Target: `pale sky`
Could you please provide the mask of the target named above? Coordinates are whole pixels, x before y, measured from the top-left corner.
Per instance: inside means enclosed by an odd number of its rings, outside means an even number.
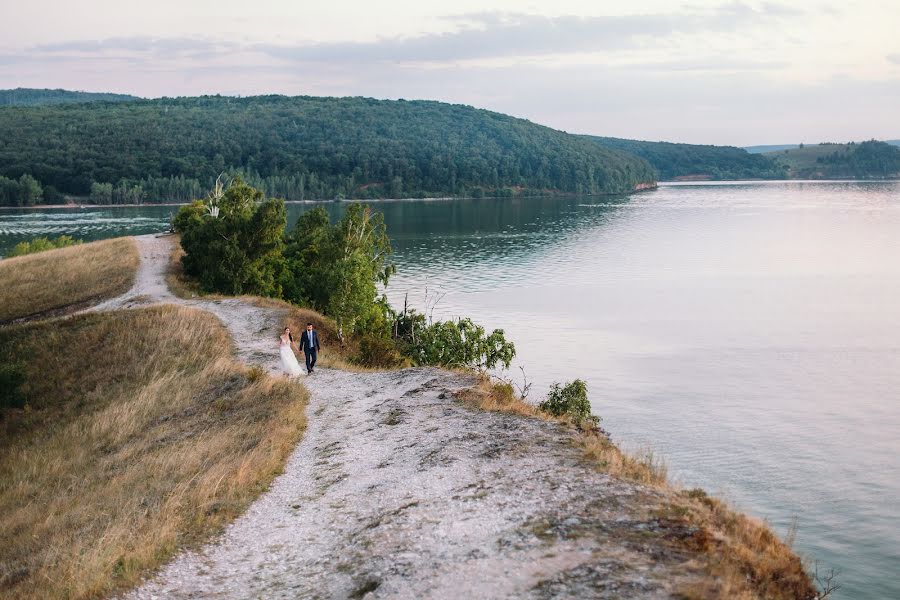
[[[900,138],[900,0],[684,2],[646,0],[522,2],[503,0],[320,2],[273,0],[81,0],[0,0],[3,36],[0,40],[0,88],[43,87],[128,93],[146,97],[212,94],[246,95],[272,93],[442,100],[499,111],[572,132],[644,139],[740,145]]]

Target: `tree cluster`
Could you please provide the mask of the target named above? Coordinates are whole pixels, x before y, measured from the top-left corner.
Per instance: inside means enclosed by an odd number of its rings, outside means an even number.
[[[359,342],[359,362],[371,366],[394,366],[404,358],[414,363],[491,368],[500,365],[508,367],[516,351],[500,329],[489,333],[469,319],[430,323],[414,311],[394,312],[381,292],[396,269],[390,259],[392,250],[382,214],[360,204],[351,204],[343,217],[333,224],[326,210],[320,207],[304,214],[288,233],[283,199],[264,199],[263,193],[237,178],[227,187],[218,185],[205,201],[196,201],[178,210],[173,223],[185,252],[181,260],[186,274],[196,279],[204,291],[234,295],[248,294],[279,298],[320,311],[336,321],[339,337],[352,336]]]
[[[0,176],[0,205],[9,206],[30,206],[42,203],[44,196],[44,190],[40,183],[33,177],[27,174],[23,174],[17,179],[13,179]]]
[[[900,148],[882,141],[870,140],[858,144],[851,143],[826,156],[817,158],[817,170],[821,176],[830,177],[878,178],[897,177],[900,173]]]

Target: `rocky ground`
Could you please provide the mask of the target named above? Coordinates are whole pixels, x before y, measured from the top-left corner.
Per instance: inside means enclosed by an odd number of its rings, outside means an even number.
[[[431,367],[388,372],[362,373],[322,369],[304,380],[311,393],[307,433],[270,489],[210,545],[181,555],[128,597],[133,598],[670,598],[678,585],[704,577],[677,539],[691,534],[658,517],[659,498],[654,490],[610,477],[584,462],[569,433],[554,423],[474,409],[455,399],[455,393],[475,383],[472,377]],[[137,237],[143,259],[133,291],[98,308],[107,309],[174,301],[211,311],[229,327],[240,359],[275,371],[278,364],[277,338],[284,313],[237,300],[177,299],[167,290],[164,277],[172,238]]]

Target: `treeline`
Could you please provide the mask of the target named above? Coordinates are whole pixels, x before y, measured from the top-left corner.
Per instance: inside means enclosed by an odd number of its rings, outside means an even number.
[[[884,178],[900,176],[900,148],[882,141],[870,140],[858,144],[852,142],[830,154],[817,158],[817,168],[819,176],[831,178],[843,177],[864,178]]]
[[[662,142],[653,142],[594,136],[584,136],[596,143],[607,148],[631,153],[645,159],[654,167],[660,180],[675,180],[679,178],[699,177],[714,180],[763,179],[780,179],[787,177],[787,169],[770,158],[759,154],[752,154],[741,148],[725,146],[702,145]]]
[[[45,89],[17,88],[6,90],[0,90],[0,106],[36,106],[48,104],[102,102],[117,102],[138,100],[138,97],[122,94],[82,92],[59,89]]]
[[[14,179],[0,176],[0,205],[9,206],[32,206],[38,204],[45,203],[44,190],[40,183],[33,177],[27,174],[23,174],[18,179]]]
[[[550,193],[597,194],[630,192],[637,184],[655,181],[652,167],[640,158],[593,144],[589,140],[494,112],[430,101],[386,101],[362,98],[327,98],[267,96],[240,98],[207,97],[0,108],[0,174],[12,179],[27,174],[65,194],[89,198],[94,184],[111,184],[113,189],[140,189],[143,202],[186,200],[198,197],[220,174],[239,175],[270,197],[298,200],[306,199],[524,195]],[[103,187],[102,198],[117,201]]]

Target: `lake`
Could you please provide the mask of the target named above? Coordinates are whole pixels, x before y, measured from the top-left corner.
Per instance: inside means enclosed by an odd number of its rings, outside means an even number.
[[[520,364],[533,384],[531,399],[539,399],[552,383],[581,378],[588,382],[592,405],[616,440],[630,448],[649,446],[665,457],[672,474],[688,486],[700,485],[727,498],[739,508],[766,519],[783,535],[796,518],[798,549],[827,568],[838,568],[843,589],[835,597],[870,600],[900,597],[900,211],[900,182],[730,182],[662,185],[658,190],[620,198],[535,198],[511,200],[398,201],[381,203],[395,248],[398,273],[387,290],[393,304],[433,305],[434,317],[471,316],[489,328],[502,327],[517,345],[518,357],[510,376],[521,381]],[[0,254],[22,238],[65,234],[89,240],[165,230],[174,207],[0,212]],[[290,204],[291,221],[312,205]],[[328,202],[328,211],[338,214],[345,205]]]

